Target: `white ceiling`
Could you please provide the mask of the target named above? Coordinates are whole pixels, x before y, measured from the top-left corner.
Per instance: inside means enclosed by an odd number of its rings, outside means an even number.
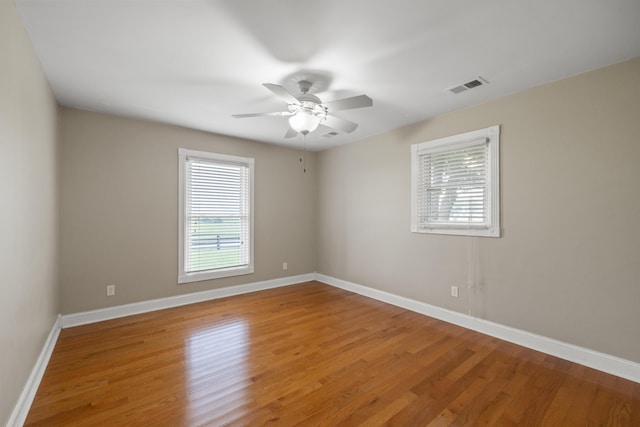
[[[360,123],[355,132],[325,139],[326,127],[306,136],[307,147],[316,150],[355,141],[447,112],[640,55],[640,0],[325,0],[321,1],[301,0],[14,0],[56,97],[61,105],[175,124],[196,129],[277,144],[302,145],[300,138],[283,139],[288,126],[286,117],[231,118],[232,114],[286,110],[286,104],[260,84],[267,82],[279,84],[298,94],[295,82],[301,76],[316,79],[327,88],[316,94],[324,101],[365,93],[374,100],[374,107],[338,112],[334,115]],[[446,89],[481,76],[491,84],[455,95]]]

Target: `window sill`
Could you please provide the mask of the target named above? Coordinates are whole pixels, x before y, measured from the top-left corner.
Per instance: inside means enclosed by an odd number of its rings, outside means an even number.
[[[216,270],[193,273],[181,273],[178,277],[178,284],[190,283],[200,281],[216,279],[250,274],[254,273],[254,268],[252,264],[251,266],[238,267]]]
[[[492,237],[497,238],[501,237],[499,228],[487,229],[486,228],[480,229],[459,229],[433,228],[416,228],[411,230],[413,233],[430,234],[458,235],[463,236],[488,237]]]

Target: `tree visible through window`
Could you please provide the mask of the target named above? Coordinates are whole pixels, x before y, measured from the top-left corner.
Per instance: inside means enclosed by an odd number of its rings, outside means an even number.
[[[441,139],[412,145],[412,232],[456,234],[499,237],[499,200],[498,151],[499,125],[489,128]]]

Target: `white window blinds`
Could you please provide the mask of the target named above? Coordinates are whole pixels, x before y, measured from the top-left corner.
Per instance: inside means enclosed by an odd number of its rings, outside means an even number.
[[[456,136],[414,145],[412,151],[412,231],[417,232],[495,236],[497,231],[499,236],[497,193],[497,141],[498,129],[495,127]]]
[[[418,187],[418,195],[419,199],[418,208],[419,223],[428,226],[428,224],[459,224],[465,226],[487,226],[487,186],[488,182],[487,173],[487,157],[488,149],[487,142],[480,143],[457,149],[444,151],[427,153],[419,155]]]
[[[205,157],[201,154],[184,152],[182,156],[184,180],[183,184],[182,235],[181,275],[183,280],[200,273],[201,278],[195,280],[241,274],[253,271],[252,256],[252,191],[251,187],[253,159],[235,158],[231,159],[227,156],[211,155]]]

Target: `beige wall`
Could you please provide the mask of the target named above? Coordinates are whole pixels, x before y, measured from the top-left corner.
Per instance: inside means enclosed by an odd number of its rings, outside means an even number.
[[[57,106],[12,2],[0,1],[0,236],[0,271],[2,275],[0,286],[0,425],[4,425],[8,419],[54,324],[58,309],[57,266],[58,220],[57,208]]]
[[[318,272],[464,313],[470,311],[478,317],[632,360],[640,363],[640,226],[640,70],[639,58],[456,112],[360,142],[322,152],[318,157]],[[410,144],[485,127],[501,123],[501,194],[503,238],[477,238],[416,234],[410,233]],[[450,285],[461,286],[461,296],[456,299],[449,296]],[[478,286],[474,294],[466,290],[468,276]]]
[[[315,156],[309,154],[307,173],[303,173],[299,160],[300,151],[161,124],[69,109],[61,109],[61,273],[60,278],[62,314],[71,313],[199,291],[313,272],[315,268],[316,177]],[[178,147],[255,158],[255,274],[177,285],[178,242]],[[104,288],[109,284],[116,285],[116,295],[108,298]],[[288,262],[288,271],[281,270],[283,261]]]

